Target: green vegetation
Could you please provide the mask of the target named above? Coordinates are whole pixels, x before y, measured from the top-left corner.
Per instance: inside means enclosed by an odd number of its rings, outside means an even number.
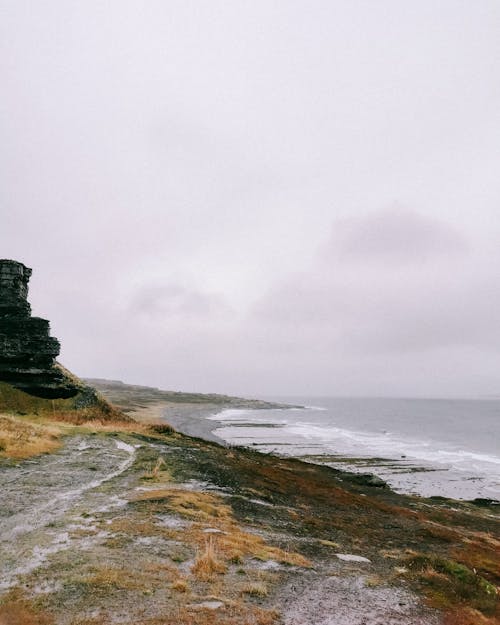
[[[426,593],[436,607],[449,608],[464,604],[486,614],[494,614],[497,604],[497,588],[483,577],[466,566],[455,561],[436,556],[420,555],[409,558],[407,562],[408,567],[421,583]]]

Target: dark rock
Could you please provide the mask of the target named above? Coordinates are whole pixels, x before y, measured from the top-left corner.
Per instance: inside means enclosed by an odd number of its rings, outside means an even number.
[[[500,505],[500,501],[496,500],[497,499],[481,498],[476,498],[470,502],[472,503],[472,504],[479,507],[496,507]]]
[[[78,382],[70,377],[55,361],[60,349],[60,345],[57,339],[50,336],[49,321],[31,316],[31,308],[27,300],[29,279],[33,271],[21,263],[11,260],[0,260],[0,380],[33,395],[49,398],[61,398],[74,396],[81,390]]]
[[[363,486],[367,486],[379,488],[388,488],[388,484],[384,480],[377,476],[373,474],[369,473],[359,474],[354,473],[349,475],[349,477],[343,479],[347,479],[351,482]]]

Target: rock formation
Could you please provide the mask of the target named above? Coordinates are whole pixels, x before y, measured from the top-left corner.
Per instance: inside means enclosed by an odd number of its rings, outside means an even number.
[[[32,270],[19,262],[11,260],[0,260],[0,380],[33,395],[48,398],[65,398],[74,396],[80,389],[78,381],[71,378],[55,361],[60,349],[60,345],[57,339],[50,336],[49,321],[31,315],[31,307],[27,300],[28,290],[28,283]]]

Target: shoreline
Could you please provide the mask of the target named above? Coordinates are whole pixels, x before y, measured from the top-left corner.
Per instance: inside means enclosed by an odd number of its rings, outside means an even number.
[[[350,475],[364,476],[368,479],[370,475],[383,482],[396,493],[403,495],[412,495],[424,498],[442,497],[452,500],[470,502],[483,500],[500,503],[499,498],[488,488],[484,493],[475,485],[483,479],[479,477],[463,477],[452,468],[413,459],[355,455],[347,456],[339,452],[317,453],[312,448],[306,453],[291,442],[264,442],[257,437],[254,442],[231,441],[221,437],[214,433],[217,429],[228,427],[223,420],[208,420],[229,409],[258,411],[258,409],[217,405],[204,406],[194,405],[164,404],[158,407],[161,422],[167,422],[179,432],[186,435],[217,443],[225,447],[234,447],[250,449],[266,455],[284,458],[292,458],[322,466],[327,466]],[[250,419],[247,428],[277,427],[259,423],[253,424]]]
[[[227,407],[212,405],[208,406],[171,404],[166,403],[161,406],[161,415],[160,420],[167,423],[180,433],[188,436],[214,442],[215,442],[225,447],[229,446],[227,442],[213,433],[216,428],[216,421],[210,421],[205,417],[212,416],[229,408]]]

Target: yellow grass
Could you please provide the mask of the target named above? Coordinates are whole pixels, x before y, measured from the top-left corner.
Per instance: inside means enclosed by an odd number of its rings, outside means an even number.
[[[203,581],[210,581],[214,576],[216,574],[224,573],[227,568],[218,558],[216,547],[216,541],[215,536],[211,535],[205,539],[205,550],[196,559],[195,563],[191,569],[193,574],[199,579]]]
[[[0,600],[0,625],[53,625],[54,623],[52,616],[34,606],[32,601],[26,598],[17,588],[11,591]]]
[[[12,417],[0,415],[0,456],[20,459],[54,451],[61,445],[60,441],[58,440],[61,435],[61,430],[53,426],[31,424]]]
[[[184,578],[179,578],[173,581],[170,587],[174,590],[178,592],[183,593],[187,592],[189,589],[189,585],[188,581]]]
[[[215,518],[229,518],[232,514],[231,507],[221,503],[221,498],[209,493],[190,491],[172,488],[159,489],[144,491],[134,497],[133,501],[164,501],[168,508],[184,516],[194,519],[204,519],[209,520]]]
[[[217,552],[220,558],[229,563],[241,563],[247,557],[263,560],[273,560],[285,564],[302,567],[311,567],[310,561],[300,554],[269,545],[263,538],[256,534],[244,531],[234,520],[231,516],[211,519],[211,526],[221,532],[216,534],[217,540]],[[207,526],[202,523],[196,522],[191,526],[183,531],[183,538],[198,545],[199,549],[203,547],[207,535],[204,531]]]
[[[152,467],[150,471],[146,472],[142,477],[142,479],[149,480],[158,480],[161,474],[162,480],[169,481],[171,478],[170,473],[166,469],[162,469],[162,467],[166,467],[166,463],[162,457],[159,457],[156,462],[156,464]]]
[[[262,582],[251,582],[243,587],[242,592],[249,595],[262,598],[268,596],[268,589],[266,584]]]
[[[149,591],[159,588],[164,587],[166,582],[170,582],[176,573],[176,569],[167,565],[151,562],[143,567],[140,572],[123,567],[103,566],[94,568],[90,574],[79,580],[80,583],[88,587],[93,593],[106,594],[114,590],[134,590]]]
[[[311,566],[310,561],[300,554],[268,545],[260,536],[242,530],[234,520],[231,507],[225,503],[222,497],[209,493],[183,490],[174,488],[163,488],[140,492],[132,500],[165,504],[167,508],[194,521],[193,526],[182,530],[182,538],[197,544],[199,550],[206,550],[207,535],[203,531],[208,523],[214,528],[221,531],[217,535],[217,556],[227,563],[235,563],[240,562],[246,557],[253,557],[263,560],[271,559],[285,564],[303,567]]]

